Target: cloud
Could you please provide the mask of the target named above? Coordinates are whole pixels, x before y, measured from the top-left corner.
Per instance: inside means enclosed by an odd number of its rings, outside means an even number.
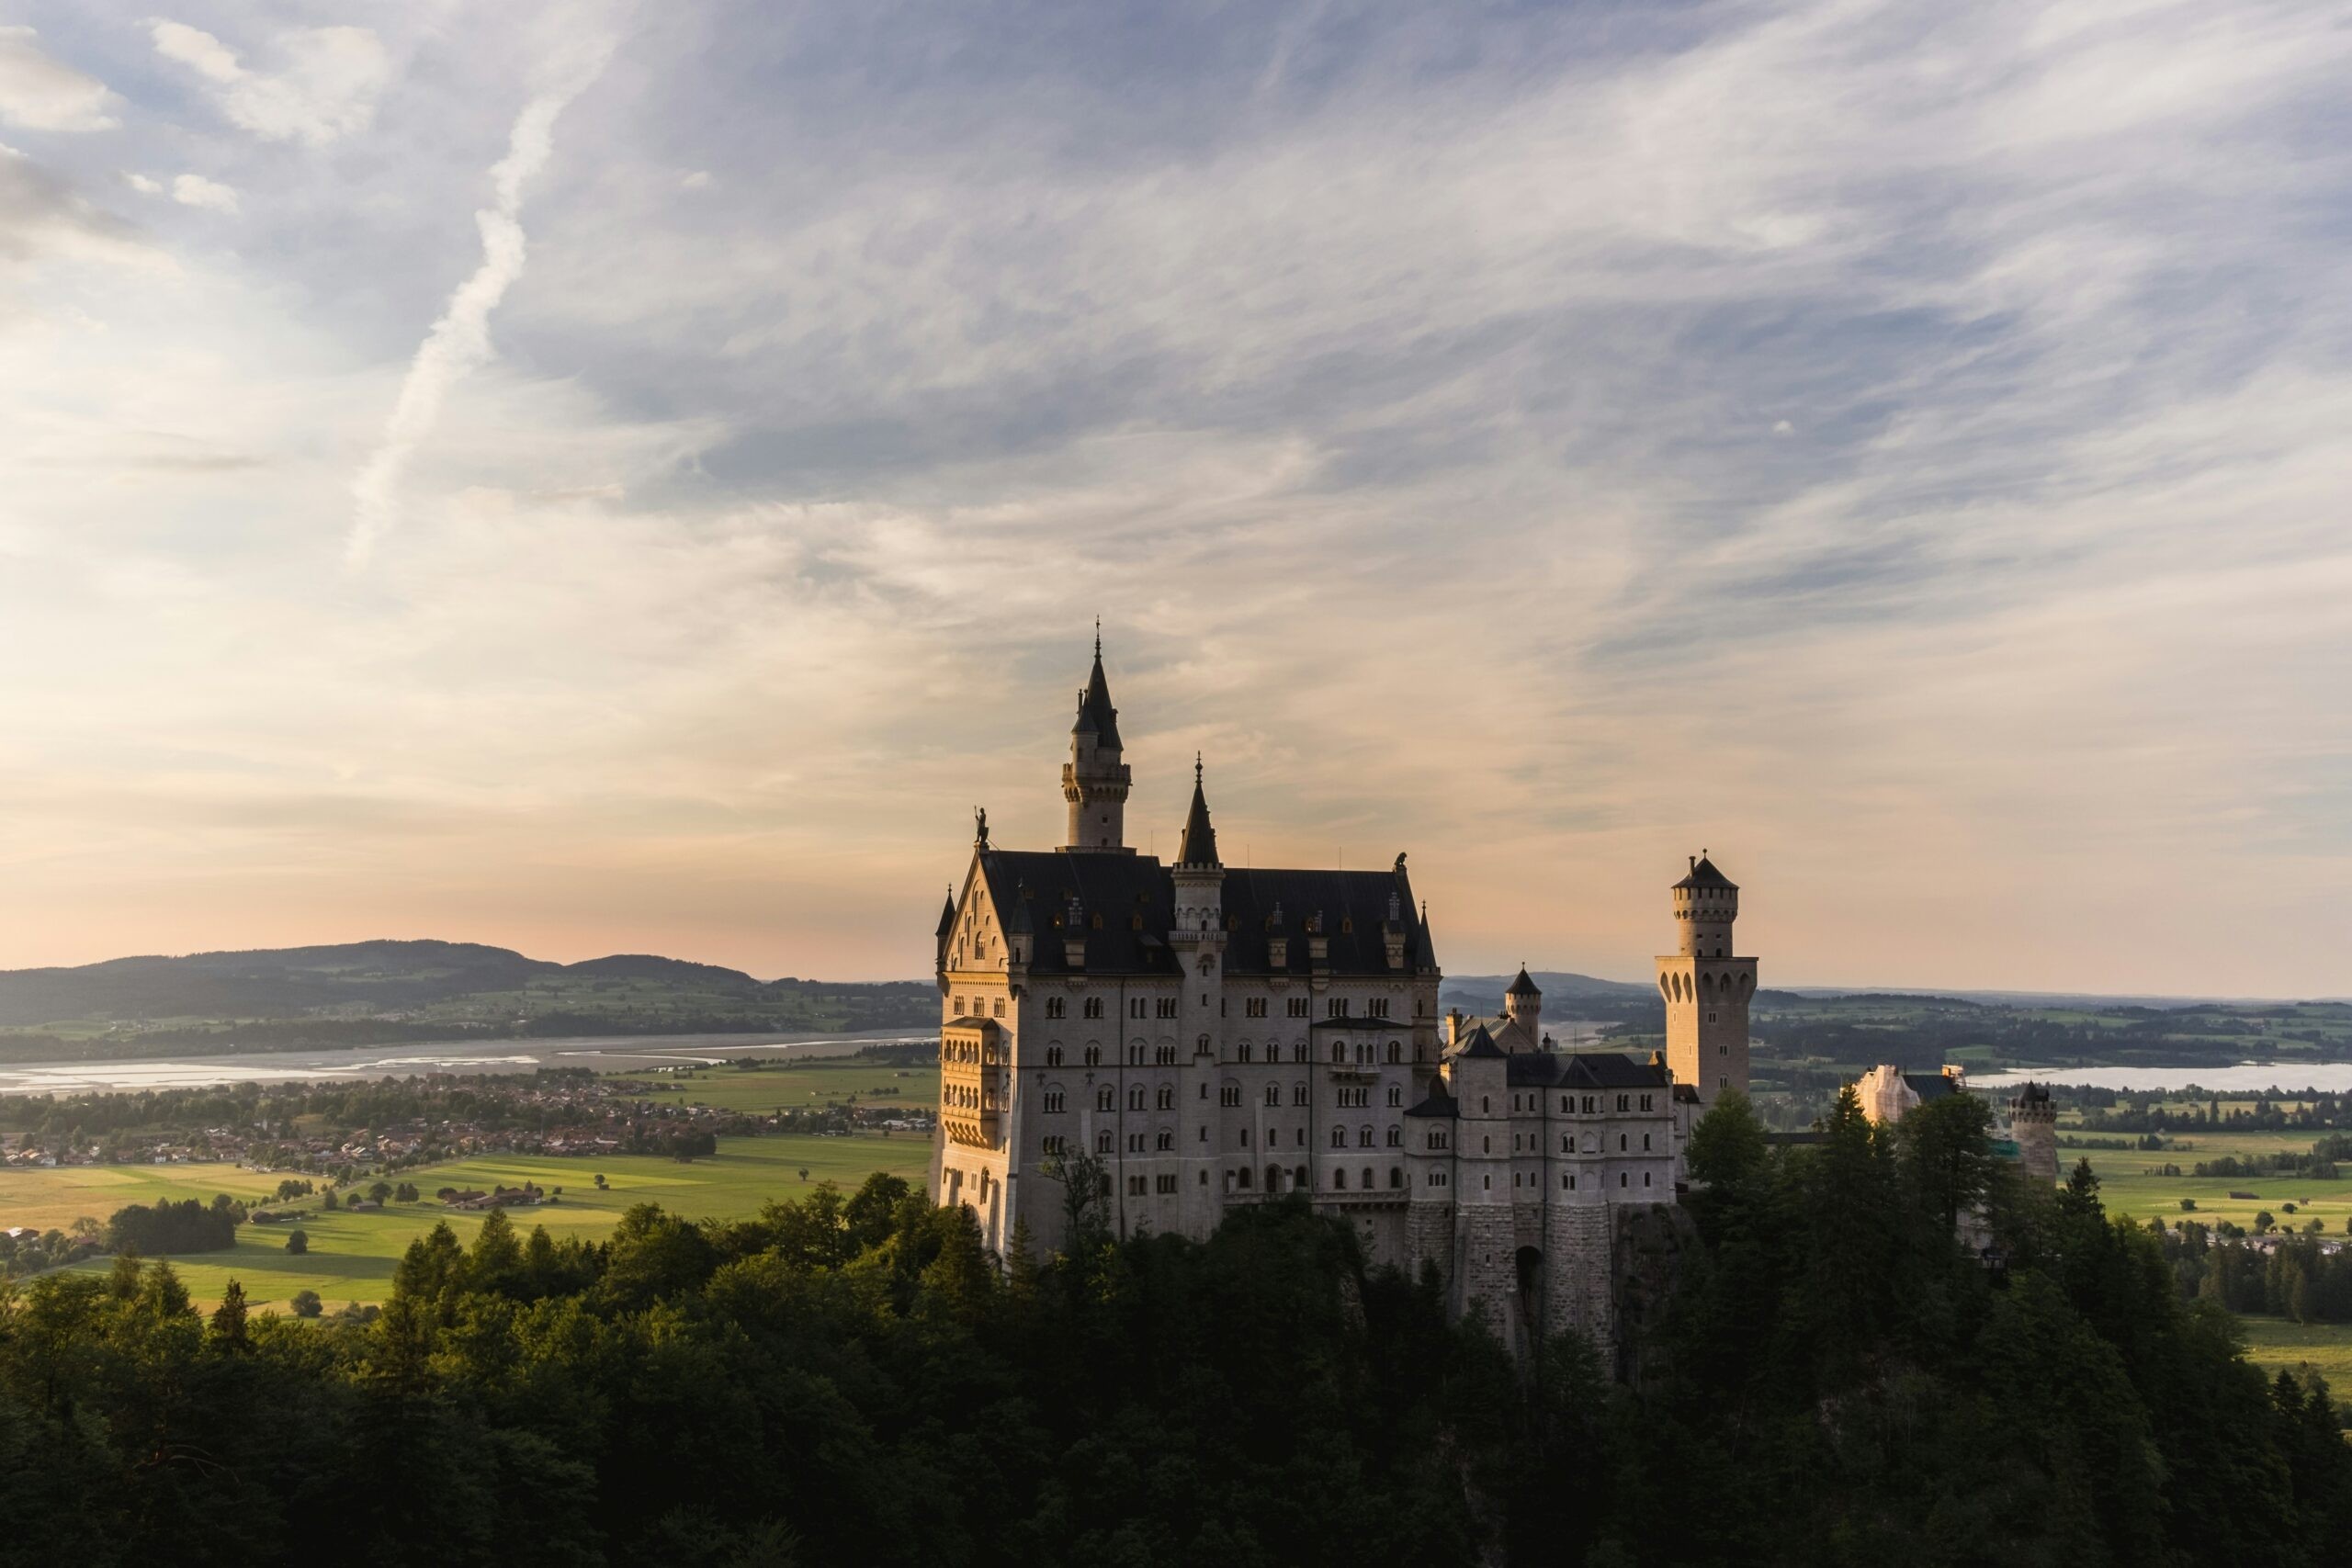
[[[115,129],[120,122],[110,110],[118,100],[102,83],[51,59],[38,47],[36,29],[22,26],[0,26],[0,123],[38,131],[90,132]]]
[[[1223,829],[1260,863],[1411,861],[1457,970],[1536,957],[1637,977],[1663,924],[1662,872],[1704,842],[1751,888],[1754,938],[1780,979],[2309,990],[2352,882],[2352,725],[2334,687],[2351,662],[2352,306],[2342,294],[2352,175],[2335,100],[2352,35],[2308,4],[1798,1],[1764,7],[1489,7],[1440,23],[1407,6],[1050,13],[1023,2],[879,30],[832,12],[710,0],[642,11],[596,92],[562,110],[560,165],[514,117],[517,83],[580,21],[568,5],[370,11],[399,75],[361,148],[300,159],[252,134],[206,144],[134,113],[102,163],[10,170],[43,220],[36,262],[111,227],[182,266],[137,290],[71,265],[15,267],[0,351],[0,653],[45,670],[1,699],[0,840],[19,845],[17,961],[401,928],[584,953],[634,946],[834,974],[919,972],[927,915],[984,799],[1003,841],[1051,842],[1067,705],[1102,610],[1135,767],[1137,846],[1177,827],[1201,746]],[[74,194],[108,168],[187,169],[251,193],[233,253],[193,222],[143,239]],[[217,96],[288,62],[226,6],[186,11],[184,80]]]
[[[346,542],[346,563],[354,568],[364,566],[394,521],[401,468],[430,433],[452,385],[492,357],[488,316],[524,270],[526,243],[518,219],[524,183],[544,167],[551,153],[553,127],[561,111],[601,73],[614,46],[610,38],[573,47],[550,73],[549,81],[526,106],[512,128],[507,153],[490,172],[496,205],[476,212],[484,257],[473,274],[461,283],[413,356],[380,443],[352,481],[353,518]]]
[[[182,205],[233,215],[239,209],[239,194],[231,187],[194,174],[182,174],[175,177],[172,187],[172,199]]]
[[[374,31],[350,26],[289,30],[276,39],[284,69],[268,74],[249,71],[219,38],[185,23],[159,18],[149,25],[157,53],[192,70],[208,84],[213,103],[232,123],[268,141],[297,141],[317,147],[368,128],[389,76],[389,58]]]

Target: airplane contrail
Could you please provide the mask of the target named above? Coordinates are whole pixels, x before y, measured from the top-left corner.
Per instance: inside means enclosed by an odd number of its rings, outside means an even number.
[[[456,290],[413,355],[380,443],[352,482],[354,511],[345,547],[346,567],[355,570],[367,565],[377,544],[394,524],[400,477],[410,457],[431,433],[450,387],[491,357],[488,316],[525,268],[526,244],[518,216],[524,183],[544,167],[551,153],[553,127],[561,111],[601,73],[614,49],[614,40],[606,37],[575,51],[560,68],[553,82],[528,101],[514,124],[506,154],[491,171],[495,205],[476,213],[484,250],[481,264]]]

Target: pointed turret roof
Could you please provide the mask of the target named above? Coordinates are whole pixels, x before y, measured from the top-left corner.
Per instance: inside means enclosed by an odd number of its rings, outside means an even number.
[[[1690,874],[1675,885],[1677,888],[1691,889],[1700,888],[1717,888],[1736,891],[1736,886],[1715,867],[1702,851],[1700,856],[1691,858]]]
[[[945,898],[936,934],[944,940],[952,929],[956,919],[956,907],[952,887]]]
[[[1009,932],[1026,933],[1034,930],[1033,921],[1029,908],[1030,896],[1024,880],[1017,880],[1011,910],[1004,918],[1005,928]]]
[[[1426,904],[1422,907],[1416,934],[1413,959],[1415,966],[1419,969],[1434,970],[1437,966],[1433,945],[1433,939]]]
[[[1192,865],[1220,864],[1214,831],[1204,796],[1202,762],[1196,752],[1195,787],[1180,843],[1177,863]]]
[[[1480,1024],[1474,1027],[1458,1050],[1457,1055],[1474,1058],[1499,1058],[1508,1055],[1496,1043],[1484,1025]]]
[[[1073,734],[1091,733],[1099,749],[1123,750],[1115,725],[1116,710],[1111,702],[1102,656],[1102,647],[1098,626],[1093,661],[1088,683],[1080,697]]]
[[[1523,964],[1520,969],[1516,977],[1508,988],[1507,995],[1515,996],[1541,996],[1540,989],[1532,979]]]

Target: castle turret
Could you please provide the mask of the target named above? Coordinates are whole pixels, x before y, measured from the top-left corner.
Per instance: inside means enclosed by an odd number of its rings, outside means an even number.
[[[1062,788],[1068,807],[1067,852],[1134,853],[1124,842],[1124,808],[1131,784],[1131,770],[1122,761],[1122,746],[1116,725],[1116,710],[1109,698],[1098,626],[1093,661],[1088,685],[1080,692],[1077,716],[1071,734],[1071,759],[1062,768]]]
[[[1524,1035],[1529,1048],[1541,1048],[1543,1039],[1540,1030],[1542,994],[1523,965],[1505,994],[1504,1008],[1506,1016]]]
[[[2020,1165],[2029,1179],[2046,1187],[2056,1182],[2059,1173],[2055,1107],[2047,1089],[2030,1080],[2009,1102],[2013,1135],[2018,1146]]]
[[[1668,1062],[1677,1084],[1690,1084],[1704,1106],[1730,1089],[1747,1092],[1749,1086],[1748,1005],[1756,986],[1757,960],[1734,954],[1733,926],[1737,915],[1738,889],[1702,852],[1690,858],[1689,874],[1672,888],[1672,905],[1678,929],[1678,953],[1657,958],[1658,988],[1666,1004]]]

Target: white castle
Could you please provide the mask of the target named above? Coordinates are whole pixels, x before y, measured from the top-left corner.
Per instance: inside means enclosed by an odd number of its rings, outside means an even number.
[[[1020,1223],[1032,1247],[1060,1246],[1071,1155],[1099,1161],[1106,1218],[1124,1234],[1145,1228],[1205,1238],[1229,1209],[1297,1194],[1357,1227],[1373,1260],[1441,1275],[1455,1312],[1481,1306],[1507,1339],[1572,1327],[1610,1345],[1619,1219],[1629,1208],[1675,1202],[1690,1125],[1717,1094],[1748,1086],[1747,1018],[1757,960],[1733,954],[1738,889],[1702,856],[1672,891],[1678,950],[1656,960],[1668,1047],[1645,1058],[1605,1051],[1562,1052],[1542,1030],[1542,995],[1522,968],[1495,1019],[1439,1016],[1440,969],[1425,909],[1416,906],[1402,853],[1388,871],[1232,869],[1221,863],[1197,758],[1193,795],[1172,866],[1126,846],[1123,816],[1130,784],[1098,641],[1062,772],[1069,841],[1055,851],[1007,851],[989,843],[984,813],[967,871],[937,926],[937,976],[943,998],[941,1113],[929,1179],[933,1201],[967,1205],[1000,1255]]]

